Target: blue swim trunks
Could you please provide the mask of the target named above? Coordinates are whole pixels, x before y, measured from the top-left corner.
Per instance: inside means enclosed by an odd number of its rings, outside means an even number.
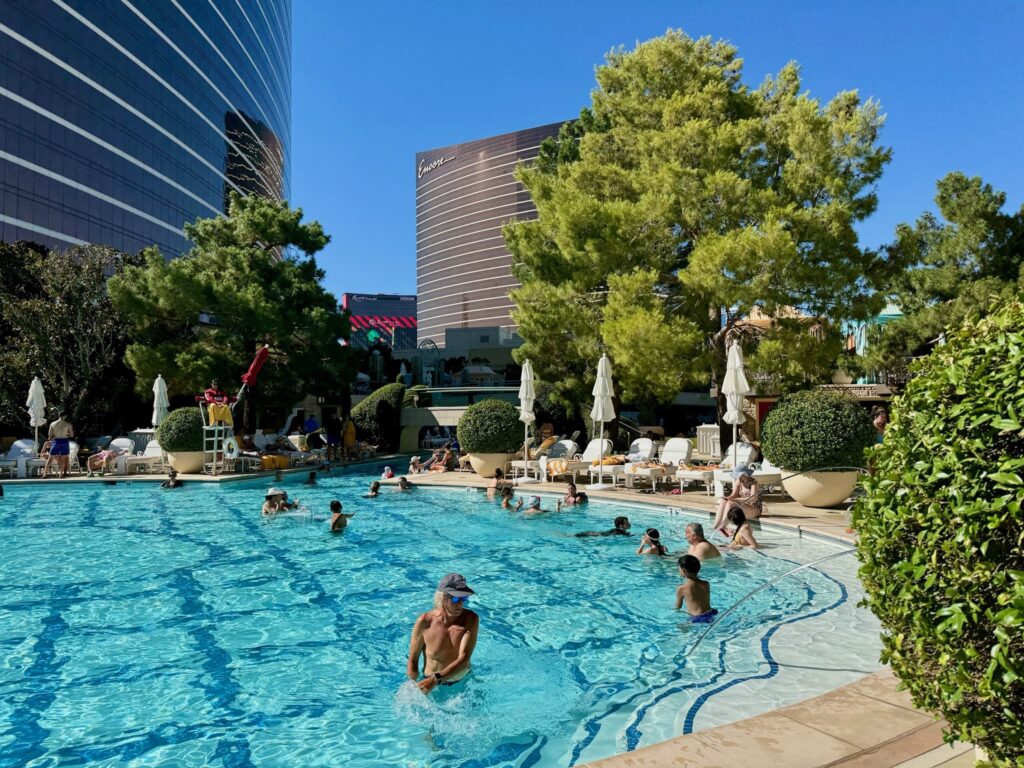
[[[713,608],[703,614],[692,616],[691,619],[691,623],[702,624],[712,623],[715,617],[718,613],[717,609]]]
[[[50,448],[49,453],[52,456],[68,456],[70,451],[69,438],[53,438]]]

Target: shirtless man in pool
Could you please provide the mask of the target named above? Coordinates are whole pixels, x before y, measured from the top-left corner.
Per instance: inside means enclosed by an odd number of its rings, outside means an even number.
[[[479,625],[479,616],[466,608],[466,601],[475,592],[468,587],[463,575],[451,573],[445,576],[439,583],[434,600],[434,609],[421,615],[414,625],[410,644],[407,668],[408,677],[416,682],[422,692],[427,693],[440,684],[452,684],[462,679],[470,670],[470,658],[475,647]],[[419,660],[422,654],[425,658],[423,677],[420,679]]]

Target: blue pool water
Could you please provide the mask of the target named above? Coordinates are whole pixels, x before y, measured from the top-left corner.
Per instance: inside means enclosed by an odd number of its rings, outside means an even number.
[[[838,557],[785,579],[746,602],[687,656],[699,632],[671,609],[679,580],[673,560],[637,557],[637,538],[574,538],[577,531],[608,528],[616,514],[629,514],[635,532],[656,525],[675,553],[684,546],[683,527],[700,515],[599,503],[540,519],[508,514],[478,491],[417,489],[408,495],[385,489],[377,500],[360,498],[372,476],[364,473],[324,477],[314,490],[286,481],[287,488],[319,516],[336,497],[355,515],[344,534],[330,535],[322,518],[300,516],[260,519],[264,484],[194,485],[168,493],[145,483],[9,487],[0,507],[0,534],[4,543],[0,591],[0,765],[187,766],[561,766],[577,764],[741,718],[829,690],[877,668],[878,625],[861,609],[852,556]],[[404,676],[409,633],[416,616],[430,607],[436,582],[450,570],[463,573],[477,593],[470,606],[481,615],[481,633],[468,680],[423,697]],[[715,606],[723,611],[760,583],[839,549],[833,544],[766,528],[758,534],[765,550],[732,554],[705,568]]]

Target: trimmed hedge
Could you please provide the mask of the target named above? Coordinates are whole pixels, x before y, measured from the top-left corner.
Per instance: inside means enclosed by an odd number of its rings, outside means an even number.
[[[525,424],[519,421],[519,410],[511,404],[502,400],[488,399],[468,407],[460,419],[457,429],[458,440],[463,451],[470,454],[503,453],[513,453],[522,448]]]
[[[831,467],[864,467],[864,451],[874,442],[876,434],[868,412],[846,393],[836,390],[816,388],[785,396],[769,413],[761,433],[761,448],[765,457],[775,465],[791,472],[802,472]]]
[[[410,408],[416,407],[425,408],[431,406],[431,396],[426,385],[418,384],[406,390],[403,400],[403,407]],[[418,405],[414,398],[414,394],[418,394]]]
[[[396,450],[399,444],[401,411],[406,388],[403,384],[393,383],[382,387],[357,404],[351,411],[351,417],[357,428],[360,438],[388,450]]]
[[[917,373],[895,404],[884,441],[873,453],[874,475],[865,482],[866,494],[855,502],[852,520],[859,533],[860,572],[871,608],[884,626],[882,657],[911,692],[915,705],[945,718],[950,729],[946,736],[984,747],[994,765],[1024,766],[1024,436],[1024,306],[1018,300],[948,336],[946,343],[913,367]]]
[[[197,452],[203,450],[203,419],[199,407],[178,408],[169,413],[159,426],[154,437],[165,452]]]

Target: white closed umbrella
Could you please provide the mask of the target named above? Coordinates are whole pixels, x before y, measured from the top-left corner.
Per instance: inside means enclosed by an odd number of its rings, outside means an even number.
[[[38,377],[34,377],[31,383],[26,404],[30,420],[30,426],[35,429],[35,440],[37,449],[39,445],[38,432],[40,427],[46,425],[46,400],[43,385]]]
[[[743,355],[740,345],[734,341],[729,348],[726,373],[722,383],[721,389],[726,398],[727,410],[723,417],[725,422],[733,425],[733,469],[736,470],[737,448],[737,431],[738,425],[744,423],[746,418],[743,412],[743,402],[745,397],[753,392],[745,375]]]
[[[528,438],[529,425],[534,422],[536,418],[533,412],[535,397],[535,387],[533,370],[530,361],[526,360],[522,368],[520,389],[518,395],[520,403],[520,413],[519,420],[524,423],[524,461],[529,461]]]
[[[166,382],[159,373],[153,385],[154,400],[152,418],[151,422],[153,427],[158,427],[167,416],[169,412],[169,402]]]
[[[590,415],[592,422],[598,423],[597,439],[603,440],[604,424],[613,420],[615,416],[613,401],[614,394],[611,365],[607,355],[603,354],[598,364],[596,381],[592,393],[594,397],[594,403]],[[609,487],[601,481],[588,487],[592,489],[599,489]]]

